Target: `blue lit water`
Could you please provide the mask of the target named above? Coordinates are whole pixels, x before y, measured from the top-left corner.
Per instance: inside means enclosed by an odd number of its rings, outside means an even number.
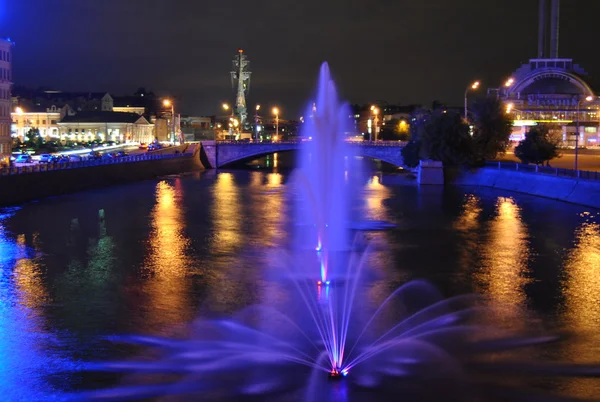
[[[149,181],[39,201],[0,213],[0,391],[7,401],[63,400],[65,393],[117,384],[123,379],[116,374],[80,373],[83,362],[136,356],[138,350],[105,341],[104,336],[127,333],[176,336],[198,315],[209,316],[232,313],[264,299],[273,288],[264,279],[265,250],[289,241],[289,175],[276,173],[241,171],[199,174]],[[428,278],[447,295],[477,292],[507,306],[507,315],[524,317],[508,325],[536,325],[573,331],[573,338],[544,351],[544,357],[587,362],[600,361],[597,330],[600,320],[600,227],[596,210],[520,195],[487,190],[419,188],[403,176],[376,174],[361,186],[364,203],[353,205],[369,218],[397,223],[396,229],[367,234],[375,248],[370,258],[381,276],[371,284],[370,296],[379,302],[398,286],[410,279]],[[600,394],[599,386],[593,380],[565,380],[552,384],[562,393],[590,397]]]

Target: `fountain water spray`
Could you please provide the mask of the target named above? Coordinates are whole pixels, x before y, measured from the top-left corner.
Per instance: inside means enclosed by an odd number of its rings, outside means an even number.
[[[338,101],[327,63],[321,67],[316,103],[311,108],[303,134],[311,139],[302,151],[301,168],[295,175],[294,186],[297,190],[297,230],[293,238],[296,247],[289,251],[273,251],[266,264],[276,272],[285,272],[286,298],[248,307],[231,318],[219,320],[199,320],[193,324],[188,338],[178,339],[138,336],[118,337],[113,340],[147,346],[160,352],[158,358],[90,364],[88,370],[130,373],[136,376],[136,385],[87,393],[83,397],[96,400],[128,400],[162,396],[184,395],[182,400],[232,398],[236,401],[251,398],[282,400],[280,393],[305,387],[305,401],[324,401],[333,385],[320,379],[346,379],[351,389],[372,392],[364,400],[398,399],[429,401],[558,401],[554,395],[538,395],[523,382],[523,375],[561,377],[600,376],[600,367],[528,363],[535,355],[527,356],[528,348],[553,341],[557,338],[538,333],[529,328],[520,332],[504,329],[492,320],[497,311],[475,296],[444,298],[431,284],[421,281],[408,282],[393,292],[375,308],[369,295],[371,285],[360,280],[368,269],[369,249],[360,252],[353,246],[349,222],[350,205],[359,192],[346,178],[348,150],[343,138],[350,111]],[[161,374],[163,382],[157,383],[155,374]]]

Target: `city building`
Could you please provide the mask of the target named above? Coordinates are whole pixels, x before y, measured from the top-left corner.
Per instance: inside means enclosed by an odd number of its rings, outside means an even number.
[[[554,127],[553,131],[562,139],[564,146],[597,146],[600,140],[598,130],[600,101],[590,83],[590,79],[585,70],[570,58],[559,57],[559,18],[560,4],[559,0],[539,0],[539,11],[538,53],[537,57],[524,64],[511,75],[507,77],[503,87],[489,91],[495,94],[503,101],[507,112],[514,118],[514,127],[511,141],[522,141],[529,127],[540,124],[548,124]]]
[[[8,39],[0,39],[0,165],[6,165],[10,163],[10,157],[12,150],[11,125],[11,96],[12,74],[12,49],[13,43]]]
[[[59,138],[59,128],[58,123],[67,112],[68,105],[60,109],[53,105],[52,107],[46,109],[37,107],[36,110],[25,111],[22,107],[17,106],[11,114],[12,118],[12,129],[11,127],[12,136],[23,139],[31,129],[35,128],[39,129],[40,135],[44,137]]]
[[[180,121],[182,133],[186,141],[190,141],[206,139],[215,139],[215,116],[181,116]]]
[[[59,138],[64,142],[68,140],[76,142],[97,140],[104,141],[151,143],[154,139],[154,124],[150,123],[145,117],[135,113],[131,113],[107,111],[84,111],[71,115],[67,113],[58,124]]]
[[[31,128],[39,128],[41,136],[59,138],[63,141],[71,136],[66,130],[70,129],[77,130],[72,132],[74,139],[88,136],[96,130],[106,141],[115,140],[110,137],[120,138],[122,134],[131,141],[141,138],[146,142],[150,142],[156,138],[161,141],[169,141],[169,136],[172,107],[165,108],[163,100],[141,88],[133,96],[115,96],[108,93],[96,92],[67,92],[41,89],[35,90],[22,87],[16,87],[11,100],[12,120],[12,135],[23,139]],[[92,131],[85,131],[83,136],[78,127],[65,126],[65,123],[73,123],[73,118],[63,119],[68,116],[77,116],[78,123],[83,124],[82,119],[91,114],[86,112],[108,112],[125,113],[113,122],[106,122],[117,124],[126,119],[130,125],[132,117],[126,116],[134,114],[145,119],[133,127],[150,123],[153,127],[152,135],[148,135],[147,130],[129,130],[131,135],[126,135],[127,129],[116,127],[108,136],[105,130],[94,128],[98,123],[95,119],[87,122]]]

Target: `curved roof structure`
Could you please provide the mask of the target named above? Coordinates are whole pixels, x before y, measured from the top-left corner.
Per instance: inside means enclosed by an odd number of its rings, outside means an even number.
[[[511,93],[518,93],[524,95],[535,94],[568,95],[595,96],[594,91],[579,75],[560,69],[551,69],[535,70],[517,80],[507,91]]]

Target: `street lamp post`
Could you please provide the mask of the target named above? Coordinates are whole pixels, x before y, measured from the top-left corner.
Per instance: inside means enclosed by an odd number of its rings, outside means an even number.
[[[258,142],[259,138],[259,117],[258,112],[260,109],[260,104],[257,104],[255,108],[255,141]]]
[[[174,102],[168,99],[163,100],[163,105],[167,107],[170,107],[171,111],[171,127],[170,142],[174,144],[175,136],[175,121],[174,106]]]
[[[575,167],[574,165],[575,171],[578,171],[578,153],[580,132],[580,108],[582,101],[590,102],[594,99],[593,98],[592,96],[588,96],[584,99],[580,99],[577,104],[576,119],[576,125],[575,148]]]
[[[369,141],[372,141],[373,139],[377,140],[377,136],[378,120],[379,109],[374,105],[373,104],[370,108],[371,114],[371,120],[373,123],[371,127],[371,129],[369,133]]]
[[[234,115],[233,112],[233,108],[229,108],[231,107],[226,103],[223,103],[222,106],[223,110],[227,111],[231,110],[231,114],[229,120],[229,126],[228,124],[229,129],[228,129],[230,140],[233,134],[232,124]]]
[[[480,85],[480,81],[475,81],[474,83],[468,86],[467,87],[464,94],[464,117],[465,121],[468,120],[468,100],[467,98],[469,90],[474,90],[478,89]]]
[[[278,140],[279,132],[279,109],[276,107],[275,106],[272,110],[272,111],[275,116],[276,128],[275,139],[273,140],[277,141]]]

